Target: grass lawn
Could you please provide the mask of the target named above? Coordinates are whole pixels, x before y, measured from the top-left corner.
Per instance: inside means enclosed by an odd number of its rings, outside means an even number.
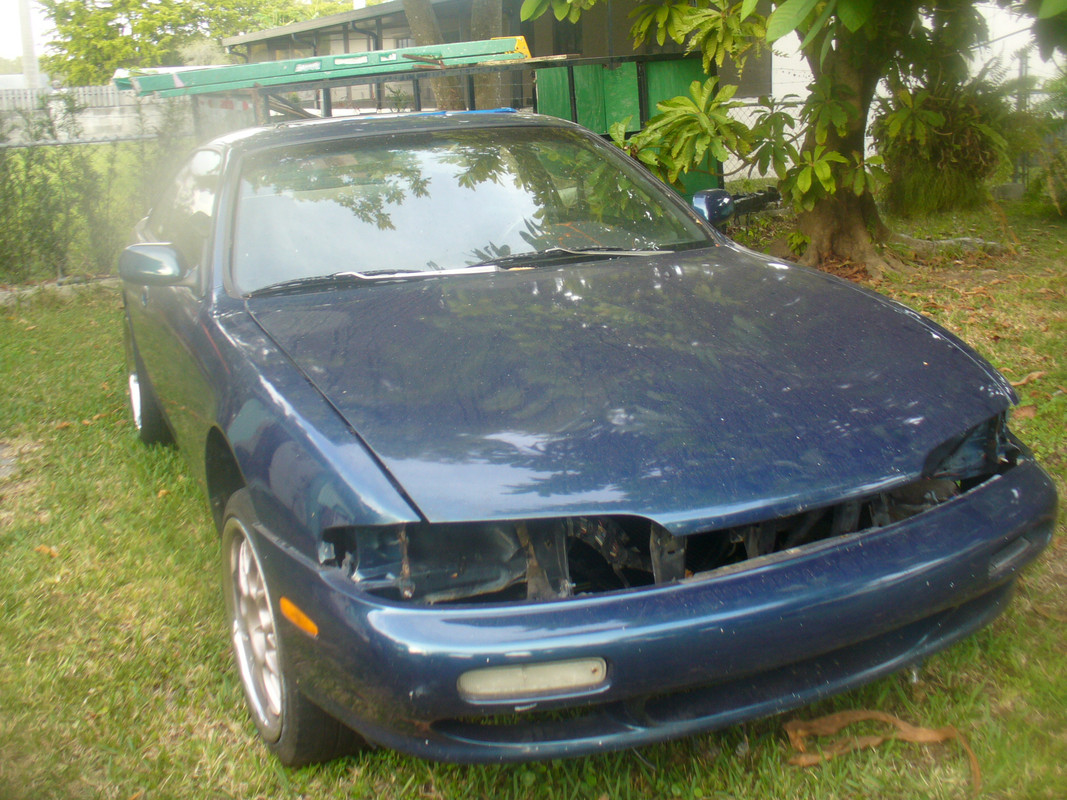
[[[927,727],[955,726],[969,741],[981,766],[984,798],[1067,798],[1067,598],[1067,542],[1062,511],[1057,536],[1038,566],[1024,574],[1014,605],[995,624],[923,665],[915,674],[901,674],[789,715],[637,751],[543,764],[478,767],[431,764],[380,750],[293,772],[282,768],[257,744],[229,653],[219,587],[217,543],[205,501],[173,450],[140,446],[126,411],[119,296],[115,288],[89,287],[68,296],[41,292],[0,308],[0,614],[0,799],[99,798],[592,798],[960,798],[970,796],[969,760],[958,744],[916,745],[896,741],[807,769],[792,767],[783,722],[848,709],[877,709]],[[1016,209],[1008,212],[1020,245],[1008,256],[951,254],[886,278],[877,288],[935,318],[973,344],[1019,386],[1022,402],[1013,427],[1034,449],[1067,494],[1067,225]],[[996,215],[984,212],[896,225],[916,235],[1004,237]]]

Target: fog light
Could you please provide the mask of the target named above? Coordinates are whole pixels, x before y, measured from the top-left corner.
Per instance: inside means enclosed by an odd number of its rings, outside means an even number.
[[[460,693],[470,700],[482,700],[520,698],[593,688],[606,681],[606,663],[602,657],[564,661],[493,667],[469,671],[460,676],[457,683]]]

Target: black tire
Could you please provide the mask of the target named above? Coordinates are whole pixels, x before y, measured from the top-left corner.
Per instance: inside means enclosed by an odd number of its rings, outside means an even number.
[[[278,630],[275,600],[265,579],[251,532],[255,518],[246,489],[235,492],[226,505],[222,533],[223,583],[233,651],[248,708],[261,738],[282,764],[293,767],[322,762],[362,749],[367,744],[358,735],[304,697],[285,673],[282,632]]]
[[[128,396],[132,417],[140,439],[146,444],[169,444],[172,440],[170,431],[165,421],[157,399],[146,376],[127,324],[125,330]]]

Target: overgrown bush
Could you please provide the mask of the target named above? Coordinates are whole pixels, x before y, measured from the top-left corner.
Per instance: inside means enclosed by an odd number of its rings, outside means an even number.
[[[1053,205],[1058,216],[1067,216],[1067,71],[1061,71],[1060,75],[1044,83],[1045,98],[1036,110],[1043,115],[1045,123],[1042,143],[1036,155],[1038,170],[1034,180],[1031,184],[1031,189]]]
[[[943,84],[913,89],[899,88],[881,105],[872,128],[876,144],[884,160],[889,180],[882,199],[889,210],[901,216],[918,215],[977,207],[989,199],[987,183],[1008,154],[1009,144],[1003,133],[1007,129],[1011,112],[1004,91],[982,80],[976,80],[963,85]]]
[[[134,222],[147,211],[156,187],[188,144],[178,132],[183,128],[173,118],[181,109],[171,104],[156,132],[142,122],[142,131],[156,136],[142,141],[95,145],[59,143],[79,136],[78,110],[70,96],[61,94],[46,98],[31,112],[20,112],[0,117],[0,256],[0,283],[19,283],[80,274],[95,275],[110,272]]]

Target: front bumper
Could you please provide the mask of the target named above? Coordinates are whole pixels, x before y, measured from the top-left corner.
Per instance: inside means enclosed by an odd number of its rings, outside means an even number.
[[[313,618],[320,629],[315,640],[282,622],[286,671],[310,698],[370,740],[423,757],[454,761],[513,761],[567,756],[650,743],[724,726],[796,707],[887,674],[942,648],[987,624],[1007,606],[1016,571],[1035,558],[1051,539],[1057,499],[1051,480],[1033,461],[1027,461],[950,502],[896,524],[753,560],[737,571],[715,571],[677,584],[542,603],[474,606],[424,606],[392,604],[361,593],[340,571],[304,562],[259,527],[261,559],[276,598],[285,594]],[[462,673],[479,667],[600,657],[607,662],[607,682],[593,689],[556,696],[474,703],[460,696],[456,683]],[[530,712],[582,708],[554,718]]]

